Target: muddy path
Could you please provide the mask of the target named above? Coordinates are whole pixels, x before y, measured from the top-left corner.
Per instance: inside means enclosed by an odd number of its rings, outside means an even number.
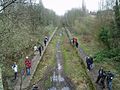
[[[63,60],[61,49],[61,41],[62,33],[60,33],[62,32],[58,33],[59,37],[56,44],[56,66],[54,71],[53,72],[53,77],[52,75],[51,79],[52,77],[51,82],[52,80],[51,84],[52,82],[52,87],[49,89],[47,90],[72,90],[72,89],[69,83],[71,82],[67,82],[65,76],[64,75]]]
[[[96,66],[91,71],[87,71],[88,76],[89,75],[90,78],[92,83],[92,82],[95,88],[95,90],[108,90],[107,86],[106,88],[102,88],[102,86],[99,84],[94,83],[95,83],[98,75],[98,71],[95,69]],[[86,54],[86,52],[84,52],[84,50],[80,47],[80,45],[78,46],[78,48],[76,49],[77,50],[78,55],[80,56],[81,59],[82,59],[85,65],[86,65],[86,57],[89,56]],[[69,40],[72,39],[72,36],[70,32],[69,29],[73,29],[70,27],[69,28],[65,28],[67,35],[68,36]],[[79,41],[78,42],[80,44]],[[85,67],[86,67],[86,66]],[[86,68],[87,69],[87,68]]]
[[[64,28],[62,28],[57,31],[55,36],[54,36],[52,41],[51,41],[53,45],[48,46],[48,49],[46,50],[47,56],[45,53],[43,57],[44,60],[40,60],[43,61],[38,64],[40,64],[38,68],[37,66],[36,76],[35,74],[34,77],[32,81],[34,81],[34,85],[32,84],[31,84],[30,88],[26,90],[31,90],[34,86],[38,87],[38,90],[94,90],[91,83],[90,82],[84,67],[83,66],[81,60],[77,54],[75,49],[71,47],[71,45],[69,43],[69,39],[68,39]],[[45,64],[45,68],[41,73],[42,66],[41,68],[41,63],[43,63]],[[49,63],[49,61],[51,61],[55,63],[53,64]],[[40,75],[42,72],[42,77],[39,77],[39,73]],[[49,58],[53,57],[54,55],[54,60]],[[50,52],[52,49],[54,53]],[[65,50],[69,48],[71,50]],[[51,60],[46,60],[46,59],[50,59]],[[74,57],[75,59],[75,60],[73,59]],[[67,53],[69,54],[64,54]],[[67,43],[67,47],[66,45]],[[67,68],[67,72],[66,70]],[[51,53],[48,53],[49,52]],[[67,57],[69,58],[66,58]]]

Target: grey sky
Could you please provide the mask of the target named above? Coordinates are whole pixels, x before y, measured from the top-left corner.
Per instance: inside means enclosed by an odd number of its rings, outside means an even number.
[[[43,3],[45,7],[51,9],[57,13],[55,14],[62,15],[66,12],[66,11],[71,9],[74,8],[80,8],[82,5],[82,0],[42,0]],[[85,0],[87,9],[90,11],[94,11],[98,10],[98,1],[100,0]],[[39,2],[39,0],[36,0],[36,2]]]

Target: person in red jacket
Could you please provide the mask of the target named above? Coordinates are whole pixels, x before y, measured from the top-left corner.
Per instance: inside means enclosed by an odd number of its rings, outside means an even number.
[[[73,37],[73,45],[77,47],[78,43],[77,38],[75,37]]]
[[[27,75],[30,75],[31,63],[31,61],[28,57],[28,55],[25,60],[25,64],[26,70]]]

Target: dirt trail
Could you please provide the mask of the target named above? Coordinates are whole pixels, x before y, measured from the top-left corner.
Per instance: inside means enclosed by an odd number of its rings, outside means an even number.
[[[58,31],[57,30],[56,37],[54,37],[55,41],[55,45],[57,45],[53,48],[57,48],[55,50],[56,53],[54,54],[55,56],[55,61],[56,63],[49,72],[47,70],[45,74],[44,72],[45,79],[44,77],[35,84],[36,87],[37,85],[38,89],[39,90],[76,90],[76,85],[80,84],[81,85],[85,84],[85,88],[84,89],[82,88],[81,90],[88,90],[88,88],[86,88],[86,86],[88,83],[88,82],[80,83],[75,83],[73,78],[70,77],[65,75],[65,66],[64,68],[65,60],[62,58],[64,58],[63,53],[64,55],[63,49],[63,45],[62,45],[64,42],[63,36],[65,33],[63,35],[63,32],[58,33],[60,32]],[[80,81],[77,82],[79,82],[85,78],[79,78]],[[67,42],[69,41],[67,40],[66,40]],[[79,73],[80,75],[82,74],[80,73]],[[91,84],[91,82],[89,82],[89,83]],[[79,67],[82,68],[84,67]],[[79,63],[78,65],[80,65]],[[78,67],[74,67],[76,68]],[[77,70],[79,69],[75,69]],[[81,75],[80,77],[82,77]],[[76,76],[75,78],[77,78]],[[31,90],[30,88],[29,90]],[[78,88],[77,90],[79,90]]]
[[[101,89],[103,88],[99,85],[95,83],[95,82],[97,78],[98,73],[97,75],[97,73],[99,72],[94,69],[90,70],[92,71],[87,72],[92,81],[92,82],[94,85],[96,89],[97,90],[108,90],[107,88]],[[80,46],[81,45],[79,45],[77,50],[79,55],[80,55],[81,59],[85,62],[83,63],[86,64],[86,59],[87,55],[84,51]],[[70,40],[72,39],[72,36],[70,32],[67,28],[65,28],[67,33]],[[79,42],[79,44],[80,44],[80,43]]]
[[[49,89],[47,90],[71,90],[68,84],[65,79],[64,75],[63,74],[63,63],[62,65],[63,60],[61,50],[61,40],[60,39],[62,36],[61,32],[60,35],[56,45],[56,66],[54,72],[53,70],[53,75],[51,81],[52,83],[52,87]]]
[[[22,90],[28,87],[33,76],[35,71],[36,71],[37,66],[40,61],[42,58],[44,54],[44,52],[45,52],[47,47],[49,43],[52,39],[57,29],[57,27],[51,36],[46,46],[45,48],[44,46],[44,49],[40,57],[39,53],[37,53],[37,55],[33,57],[32,62],[31,75],[26,77],[25,76],[25,80],[24,78],[23,80],[24,76],[21,77],[20,75],[18,78],[18,80],[14,88],[14,90]]]

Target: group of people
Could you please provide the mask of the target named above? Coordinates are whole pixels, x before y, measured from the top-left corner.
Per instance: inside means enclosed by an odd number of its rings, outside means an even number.
[[[28,77],[30,75],[31,63],[32,65],[31,60],[32,59],[27,58],[29,57],[27,55],[24,62],[25,66],[25,68],[26,69],[22,70],[21,74],[25,74],[25,72]],[[18,66],[15,61],[13,65],[12,64],[12,68],[14,71],[14,80],[18,79],[17,78],[18,72]]]
[[[114,74],[109,71],[105,71],[104,72],[103,67],[101,67],[98,72],[98,76],[96,81],[97,85],[99,82],[103,89],[104,87],[105,89],[105,85],[107,85],[108,89],[108,90],[112,90],[112,82],[114,75]],[[93,62],[93,58],[90,56],[91,57],[86,57],[86,62],[88,71],[92,70],[94,66]],[[106,83],[105,84],[105,82],[106,82]]]
[[[41,54],[44,49],[43,45],[40,43],[39,46],[36,46],[35,44],[34,49],[34,53],[37,54],[35,53],[39,51],[40,57],[41,55]],[[44,41],[44,45],[45,47],[49,39],[49,37],[45,36]]]
[[[112,90],[112,81],[114,77],[114,74],[112,72],[108,71],[104,71],[103,68],[104,67],[101,67],[98,72],[98,76],[96,82],[96,83],[100,83],[102,85],[102,89],[103,87],[104,89],[106,84],[108,88],[108,90]],[[106,83],[105,84],[105,82],[106,82]]]
[[[34,53],[36,56],[36,54],[39,50],[40,57],[41,55],[41,54],[44,49],[43,45],[41,44],[37,47],[35,44],[34,49]]]
[[[32,62],[31,60],[27,55],[24,62],[25,66],[25,69],[21,70],[21,74],[24,75],[30,76],[29,75],[31,74],[30,70],[31,72],[30,68],[31,70]],[[12,66],[12,68],[14,72],[14,80],[18,79],[17,78],[18,72],[18,66],[15,61]],[[38,50],[41,57],[42,50],[44,49],[44,48],[42,44],[40,44],[38,48],[35,44],[34,49],[35,55]],[[45,47],[49,39],[47,36],[45,36],[44,41],[44,45]]]
[[[27,55],[24,62],[25,66],[25,69],[21,71],[21,73],[22,75],[26,73],[27,77],[28,76],[30,75],[31,64],[32,65],[31,59],[27,58],[29,57]],[[14,80],[18,79],[17,78],[18,72],[18,66],[15,61],[13,65],[12,64],[12,68],[14,71]]]
[[[97,85],[98,83],[103,87],[101,88],[105,88],[105,84],[106,86],[107,84],[108,90],[112,90],[112,81],[114,77],[114,74],[112,72],[108,71],[104,71],[102,67],[101,67],[98,72],[98,76],[96,81]],[[94,67],[93,58],[90,54],[90,56],[87,56],[86,59],[86,63],[88,71],[91,71]],[[71,41],[73,46],[76,46],[78,49],[78,42],[76,37],[73,37]]]

